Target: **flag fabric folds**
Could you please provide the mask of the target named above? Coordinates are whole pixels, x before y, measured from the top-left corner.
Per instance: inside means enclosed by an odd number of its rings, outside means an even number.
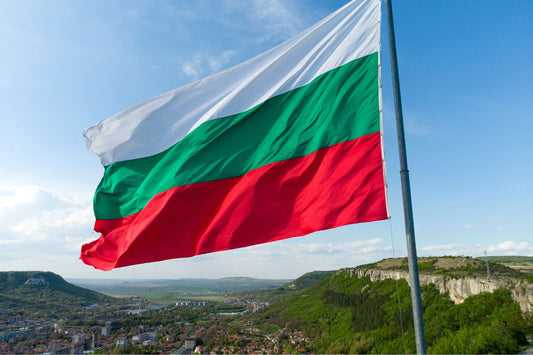
[[[100,238],[82,246],[81,257],[83,262],[103,270],[130,265],[238,248],[307,234],[348,224],[388,219],[381,128],[381,98],[379,57],[381,5],[379,0],[354,0],[307,30],[266,52],[234,67],[132,106],[83,131],[88,148],[100,157],[105,171],[94,197],[95,231],[102,233]]]

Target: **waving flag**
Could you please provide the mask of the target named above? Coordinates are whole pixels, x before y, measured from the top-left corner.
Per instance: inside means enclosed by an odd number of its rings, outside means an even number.
[[[81,260],[103,271],[124,266],[238,248],[307,234],[348,224],[388,219],[382,150],[379,58],[381,5],[379,0],[355,0],[300,34],[247,62],[132,106],[84,131],[88,148],[100,157],[106,170],[94,196],[95,230],[101,233],[101,238],[82,246]]]

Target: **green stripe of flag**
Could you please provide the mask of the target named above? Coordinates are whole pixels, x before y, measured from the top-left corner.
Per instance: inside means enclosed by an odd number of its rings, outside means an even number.
[[[117,219],[139,212],[157,194],[173,187],[234,177],[243,176],[249,171],[271,163],[304,156],[322,148],[380,131],[378,68],[378,54],[375,53],[351,62],[321,75],[305,86],[272,98],[240,114],[205,122],[172,147],[161,153],[148,157],[114,163],[106,167],[105,174],[97,190],[94,201],[96,219]]]

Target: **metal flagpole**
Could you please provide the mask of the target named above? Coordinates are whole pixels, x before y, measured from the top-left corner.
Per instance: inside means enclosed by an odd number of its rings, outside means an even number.
[[[406,233],[409,271],[415,335],[417,354],[426,354],[426,348],[422,309],[416,249],[413,214],[412,209],[409,175],[406,152],[402,107],[399,80],[397,61],[394,29],[392,11],[391,0],[385,0],[387,17],[392,76],[395,106],[398,141],[400,158],[402,191]]]

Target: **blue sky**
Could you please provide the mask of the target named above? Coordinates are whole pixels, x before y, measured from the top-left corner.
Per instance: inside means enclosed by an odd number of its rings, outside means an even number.
[[[0,270],[50,270],[67,277],[108,278],[165,278],[247,276],[267,278],[292,278],[313,270],[336,269],[406,254],[397,147],[386,27],[382,27],[383,109],[387,170],[392,220],[348,226],[299,238],[237,250],[123,268],[104,273],[83,264],[78,258],[81,244],[97,238],[91,206],[93,193],[104,171],[97,158],[86,150],[81,130],[133,104],[234,65],[272,47],[328,15],[346,2],[325,0],[261,1],[105,1],[101,0],[61,1],[0,0],[0,144],[2,172],[0,176]],[[533,76],[533,2],[526,0],[492,1],[412,1],[394,1],[394,13],[418,251],[419,255],[501,255],[506,254],[533,255],[533,163],[530,156],[533,151],[533,105],[531,99]]]

